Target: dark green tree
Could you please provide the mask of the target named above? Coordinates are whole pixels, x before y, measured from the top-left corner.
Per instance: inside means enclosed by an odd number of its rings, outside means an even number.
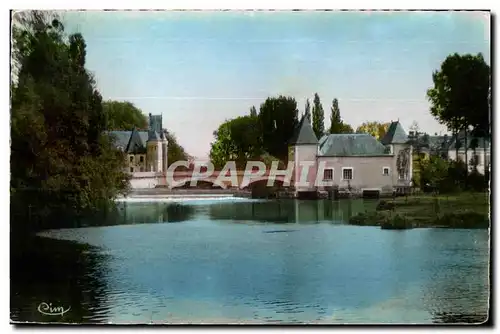
[[[45,12],[29,11],[14,14],[13,43],[13,55],[17,70],[12,81],[11,94],[11,211],[17,218],[15,228],[21,227],[32,230],[54,226],[56,220],[47,218],[78,215],[110,206],[116,196],[127,191],[128,185],[127,175],[123,172],[125,157],[113,147],[108,138],[103,133],[106,128],[106,118],[102,108],[102,99],[89,72],[85,68],[86,45],[83,36],[79,34],[67,36],[57,15]]]
[[[325,131],[324,126],[324,111],[319,96],[316,92],[313,100],[312,117],[312,123],[313,131],[314,131],[317,138],[321,138],[323,135]]]
[[[210,159],[216,169],[221,169],[225,165],[227,161],[234,160],[238,157],[237,147],[231,137],[231,124],[229,120],[220,125],[219,127],[213,134],[215,138],[215,141],[211,143]]]
[[[311,121],[311,117],[310,104],[309,99],[306,100],[305,109],[305,113],[303,113],[307,116],[309,116],[309,117],[305,119],[309,121],[310,123]]]
[[[463,131],[465,140],[464,144],[465,154],[465,162],[467,166],[467,151],[469,147],[467,140],[467,135],[470,131],[471,126],[477,128],[477,132],[482,132],[484,136],[488,136],[486,128],[489,128],[489,105],[488,100],[490,84],[490,67],[485,61],[482,54],[472,55],[470,54],[460,55],[456,53],[447,57],[443,62],[439,71],[433,71],[433,78],[434,86],[427,91],[427,96],[431,104],[431,113],[440,123],[445,125],[458,137],[459,132]]]
[[[330,126],[329,133],[332,134],[353,133],[353,131],[352,127],[348,124],[344,123],[340,115],[340,112],[338,104],[338,100],[335,98],[332,102],[330,121]]]
[[[261,104],[260,111],[258,116],[262,133],[262,137],[263,147],[265,151],[283,161],[287,161],[288,155],[288,144],[293,135],[298,124],[298,112],[296,100],[292,97],[287,97],[281,96],[267,98],[265,102]]]
[[[244,168],[248,160],[259,159],[264,153],[262,145],[262,138],[259,121],[257,117],[247,116],[242,116],[227,121],[220,125],[218,130],[214,133],[215,139],[211,147],[210,157],[212,162],[216,168],[221,168],[229,161],[236,161],[238,168]]]
[[[257,117],[257,112],[255,106],[252,106],[250,109],[250,116],[253,117]]]
[[[148,126],[148,120],[144,113],[132,103],[127,101],[115,101],[109,100],[104,102],[103,103],[103,109],[107,119],[107,126],[108,130],[118,130],[131,131],[135,127],[140,130],[147,130]]]

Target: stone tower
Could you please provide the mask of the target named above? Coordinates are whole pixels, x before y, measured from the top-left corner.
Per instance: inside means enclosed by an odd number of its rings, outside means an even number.
[[[161,115],[157,115],[153,116],[149,113],[149,124],[147,144],[147,167],[148,171],[155,172],[163,172],[163,160],[162,147],[163,149],[162,141],[158,132],[159,129],[161,132]]]
[[[385,135],[380,141],[394,157],[391,169],[397,172],[392,174],[393,184],[396,187],[410,187],[413,174],[413,148],[409,141],[408,137],[405,131],[399,121],[391,122],[391,123]],[[398,170],[398,159],[406,159],[407,163],[407,167],[406,170]]]
[[[316,190],[315,182],[317,169],[318,140],[312,128],[309,113],[302,116],[295,134],[290,143],[289,150],[289,159],[294,162],[293,184],[297,193],[304,192],[315,192]],[[309,185],[304,185],[300,184],[302,171],[301,164],[305,162],[312,162],[313,164],[307,173]]]

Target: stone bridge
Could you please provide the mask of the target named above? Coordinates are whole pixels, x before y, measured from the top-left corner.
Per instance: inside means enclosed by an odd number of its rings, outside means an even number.
[[[193,177],[193,171],[184,171],[174,172],[173,177],[174,181],[179,183],[173,186],[173,188],[191,187],[191,180],[197,179],[196,186],[200,188],[211,188],[213,187],[225,189],[232,188],[247,189],[252,187],[257,184],[267,184],[269,178],[269,170],[261,176],[247,176],[247,182],[243,183],[245,175],[245,171],[239,171],[231,173],[227,172],[225,176],[221,176],[221,179],[218,180],[220,174],[219,170],[214,172],[209,177],[205,176]],[[280,186],[285,182],[285,176],[281,175],[275,175],[273,185]],[[164,180],[165,184],[168,182],[164,173]],[[233,182],[232,178],[236,178],[235,182]]]

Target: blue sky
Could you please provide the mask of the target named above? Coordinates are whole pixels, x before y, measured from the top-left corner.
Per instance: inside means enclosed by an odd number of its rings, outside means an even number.
[[[281,94],[295,97],[302,113],[306,98],[312,99],[316,91],[320,95],[325,113],[325,128],[329,126],[330,107],[333,97],[338,99],[342,118],[355,128],[365,121],[389,121],[399,119],[407,131],[413,121],[417,121],[421,129],[430,133],[446,131],[429,113],[426,91],[432,84],[432,73],[450,53],[482,53],[490,64],[490,34],[489,15],[477,12],[416,12],[410,13],[310,12],[88,12],[65,12],[64,17],[68,32],[82,32],[87,44],[87,66],[95,75],[98,87],[104,99],[125,100],[132,102],[146,113],[163,114],[163,126],[175,133],[179,142],[191,155],[207,158],[214,131],[226,119],[247,114],[252,105],[258,107],[267,97]]]

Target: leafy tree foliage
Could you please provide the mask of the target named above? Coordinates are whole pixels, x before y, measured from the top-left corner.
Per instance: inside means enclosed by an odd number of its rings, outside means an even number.
[[[296,100],[292,97],[279,96],[267,98],[265,102],[261,104],[258,117],[262,134],[263,149],[270,154],[286,162],[288,155],[288,144],[293,135],[298,124],[298,112]]]
[[[324,124],[324,111],[319,96],[316,92],[313,100],[312,119],[312,124],[313,130],[315,134],[318,139],[322,137],[323,136],[325,131]]]
[[[433,72],[433,78],[434,86],[427,91],[427,96],[431,104],[431,113],[440,123],[445,125],[456,135],[462,130],[465,135],[465,158],[467,165],[467,151],[469,147],[467,140],[467,134],[473,127],[473,133],[486,138],[490,138],[490,105],[489,101],[490,91],[490,67],[480,53],[476,55],[469,54],[461,55],[455,53],[447,57],[441,65],[440,70]]]
[[[214,133],[215,140],[211,145],[210,157],[212,162],[216,168],[222,168],[227,161],[236,161],[238,168],[245,167],[247,160],[259,160],[269,164],[274,160],[285,161],[288,157],[288,144],[298,124],[298,113],[296,101],[292,97],[279,96],[267,98],[265,102],[261,104],[258,116],[251,112],[249,116],[243,116],[228,120],[221,124],[218,129]]]
[[[117,195],[126,192],[128,187],[127,175],[123,171],[125,158],[102,133],[106,128],[106,120],[101,97],[95,86],[95,82],[85,67],[86,46],[83,36],[78,33],[67,37],[57,16],[35,11],[16,14],[13,32],[13,45],[15,61],[18,71],[12,81],[11,113],[11,205],[13,216],[17,216],[15,228],[23,227],[33,230],[52,226],[48,217],[64,213],[69,215],[80,214],[108,206]]]
[[[140,130],[146,130],[148,127],[148,121],[143,112],[132,103],[127,101],[110,101],[112,100],[103,102],[103,109],[108,120],[107,125],[108,130],[118,130],[131,131],[134,127]]]
[[[250,115],[251,117],[255,117],[257,116],[257,112],[255,106],[252,106],[250,109]]]
[[[311,108],[310,103],[308,98],[306,101],[305,108],[305,112],[303,113],[307,116],[309,116],[305,119],[308,120],[310,123],[311,119],[311,110],[310,110]]]
[[[236,161],[237,166],[244,168],[248,160],[258,159],[264,153],[262,141],[262,135],[260,129],[259,118],[250,116],[242,116],[227,121],[219,126],[218,130],[213,133],[216,139],[212,144],[210,155],[211,160],[216,168],[222,168],[227,161]]]
[[[340,115],[340,112],[338,104],[338,100],[335,98],[332,102],[330,121],[330,126],[329,133],[332,134],[353,133],[353,129],[350,125],[343,122]]]
[[[356,130],[356,133],[366,133],[371,135],[377,139],[379,140],[379,139],[383,138],[390,124],[391,123],[383,123],[372,121],[374,122],[365,122],[360,125]]]

